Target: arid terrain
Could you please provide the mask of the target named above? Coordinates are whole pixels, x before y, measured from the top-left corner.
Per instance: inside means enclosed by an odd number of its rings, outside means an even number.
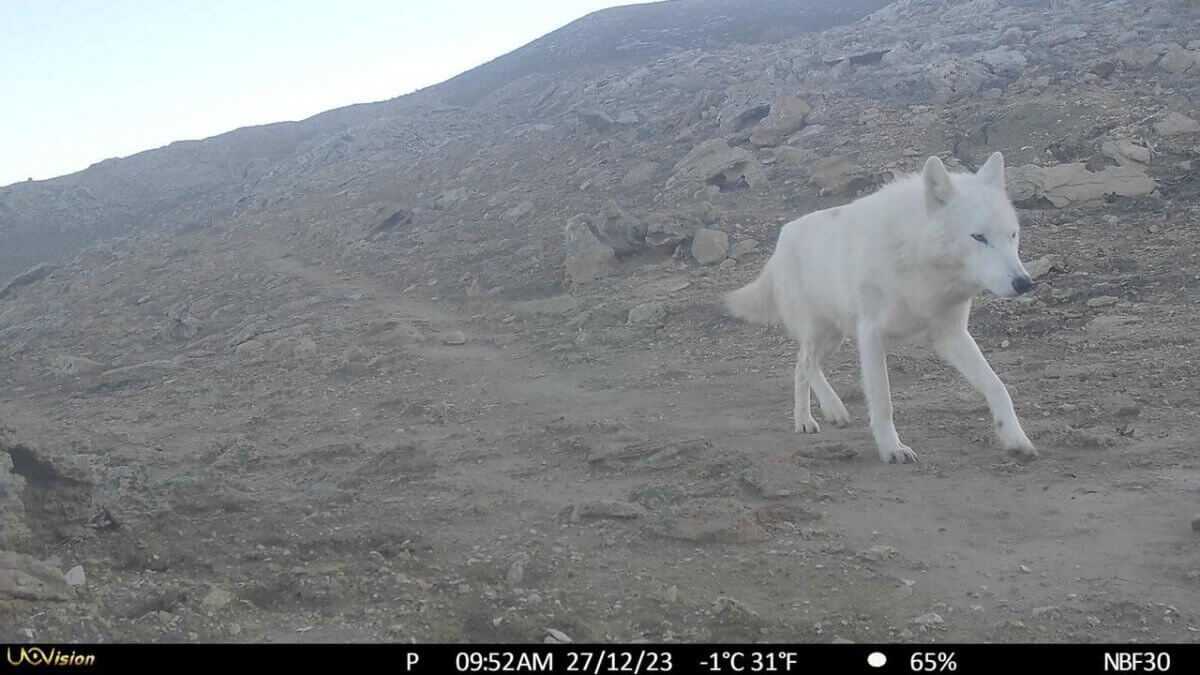
[[[746,11],[733,0],[683,0],[597,13],[449,82],[399,98],[105,161],[73,176],[0,188],[0,566],[0,641],[1022,641],[1195,641],[1200,633],[1200,366],[1195,338],[1200,312],[1200,6],[1185,0],[927,0],[761,3],[785,17]],[[867,425],[853,343],[844,345],[826,370],[854,416],[850,427],[795,435],[790,415],[794,347],[781,332],[729,319],[719,298],[757,275],[784,223],[810,210],[844,203],[939,154],[953,170],[974,170],[994,150],[1004,151],[1036,293],[1013,301],[980,296],[970,328],[1011,393],[1040,459],[1021,463],[997,449],[984,400],[921,344],[895,348],[889,361],[899,432],[923,460],[906,466],[880,464]]]

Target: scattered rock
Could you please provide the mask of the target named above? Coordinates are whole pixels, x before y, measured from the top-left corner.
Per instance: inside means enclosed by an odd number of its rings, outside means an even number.
[[[593,281],[610,273],[616,264],[616,253],[613,247],[601,241],[589,224],[586,216],[578,215],[569,220],[565,228],[566,274],[570,283],[581,284]]]
[[[467,201],[470,195],[468,189],[464,187],[460,187],[447,190],[439,194],[434,201],[435,208],[443,210],[450,210],[459,207]]]
[[[646,513],[645,509],[636,503],[612,500],[598,500],[579,504],[572,507],[571,520],[576,521],[587,519],[609,518],[614,519],[633,519],[641,517]]]
[[[633,188],[641,186],[651,182],[657,174],[659,167],[657,163],[650,161],[640,161],[628,170],[621,180],[621,185],[626,188]]]
[[[1162,136],[1172,136],[1186,134],[1196,133],[1200,132],[1200,123],[1192,118],[1174,111],[1168,113],[1160,120],[1153,125],[1155,132]]]
[[[735,242],[730,257],[740,260],[743,257],[753,252],[758,248],[759,244],[757,240],[748,238]]]
[[[752,154],[745,149],[732,147],[723,139],[717,138],[706,141],[698,145],[676,164],[672,178],[668,182],[668,187],[679,182],[697,182],[715,186],[721,190],[733,190],[751,187],[757,187],[765,183],[765,175]]]
[[[898,550],[891,546],[890,545],[874,545],[858,554],[859,558],[872,561],[882,561],[891,559],[898,556]]]
[[[672,251],[690,237],[690,231],[686,226],[674,221],[654,222],[647,225],[644,241],[648,247],[662,251]]]
[[[807,116],[812,110],[811,106],[805,101],[793,96],[783,96],[776,99],[772,104],[768,115],[755,126],[750,136],[750,142],[756,146],[763,147],[779,145],[789,136],[803,127]]]
[[[1118,62],[1127,69],[1134,70],[1138,70],[1146,68],[1153,64],[1160,56],[1159,52],[1143,47],[1135,47],[1124,47],[1116,53],[1116,57]]]
[[[1114,141],[1105,141],[1101,147],[1102,154],[1116,161],[1120,164],[1134,164],[1144,166],[1150,165],[1151,153],[1149,149],[1125,139]]]
[[[1086,332],[1092,337],[1113,336],[1119,334],[1123,329],[1141,323],[1141,319],[1135,316],[1116,314],[1105,314],[1090,321],[1085,327]]]
[[[51,275],[57,268],[56,266],[44,263],[40,263],[21,273],[14,277],[2,288],[0,288],[0,299],[6,298],[13,294],[17,289],[34,284]]]
[[[506,574],[506,580],[510,587],[517,587],[523,582],[525,574],[526,566],[530,560],[528,554],[519,554],[512,562]]]
[[[1050,605],[1033,608],[1031,613],[1034,618],[1037,618],[1047,614],[1057,613],[1060,609],[1060,607],[1056,605]]]
[[[638,305],[630,309],[628,316],[628,324],[633,325],[643,325],[660,326],[665,323],[668,313],[666,306],[660,302],[647,302]]]
[[[8,551],[0,551],[0,599],[18,599],[32,601],[62,601],[70,599],[72,595],[67,581],[58,570],[46,563],[24,554]]]
[[[1176,74],[1182,74],[1200,70],[1200,53],[1191,51],[1177,44],[1171,44],[1158,61],[1158,66],[1169,73]]]
[[[647,527],[649,533],[666,538],[701,543],[717,543],[742,544],[766,541],[770,536],[757,521],[752,511],[736,500],[717,498],[699,498],[677,507],[657,522]]]
[[[1027,266],[1027,270],[1033,280],[1037,280],[1042,278],[1055,271],[1060,272],[1065,270],[1065,264],[1061,255],[1053,254],[1049,254],[1041,257],[1031,263]]]
[[[605,131],[611,128],[616,122],[612,117],[603,111],[589,108],[578,108],[575,112],[581,122],[593,129],[599,131]]]
[[[1027,63],[1027,59],[1021,52],[1009,47],[1002,46],[978,54],[975,58],[979,60],[992,74],[1013,79],[1018,78],[1025,70]]]
[[[85,357],[58,354],[49,359],[49,368],[53,374],[67,377],[92,375],[104,371],[105,365]]]
[[[924,629],[928,629],[943,626],[945,622],[942,616],[935,612],[930,612],[914,618],[909,622]]]
[[[219,610],[230,604],[234,598],[233,594],[226,590],[218,587],[213,587],[205,596],[201,601],[201,605],[206,611],[213,612]]]
[[[1014,167],[1008,171],[1008,184],[1010,196],[1017,205],[1046,201],[1055,207],[1062,208],[1103,199],[1110,195],[1129,197],[1146,195],[1154,191],[1156,183],[1142,168],[1131,165],[1114,167],[1110,166],[1096,172],[1090,171],[1084,162],[1046,167],[1031,165]]]
[[[520,202],[505,212],[503,217],[507,222],[514,223],[521,221],[535,210],[535,204],[531,201],[525,200]]]
[[[1192,530],[1196,532],[1200,532],[1200,514],[1196,514],[1193,518],[1191,522],[1191,526]]]
[[[552,628],[545,628],[547,635],[543,642],[552,644],[557,643],[562,644],[573,643],[573,639],[567,634],[562,631]]]
[[[975,61],[965,61],[958,59],[950,59],[932,65],[925,72],[925,77],[932,90],[931,101],[935,103],[945,103],[976,94],[988,78],[988,72],[982,63]]]
[[[573,296],[566,294],[551,297],[514,303],[511,308],[516,314],[530,316],[564,316],[579,310],[579,301]]]
[[[862,168],[844,156],[835,156],[816,160],[812,165],[811,181],[819,188],[823,194],[834,195],[853,194],[866,187],[870,184],[870,178]]]
[[[456,330],[449,333],[444,336],[443,341],[444,345],[459,346],[466,344],[467,338],[464,332]]]
[[[1086,305],[1091,308],[1098,308],[1110,306],[1117,304],[1119,302],[1119,298],[1112,296],[1097,296],[1087,300]]]
[[[76,565],[67,571],[64,577],[65,582],[72,587],[82,586],[86,584],[86,574],[84,568],[80,565]]]
[[[724,231],[702,228],[695,233],[692,243],[691,252],[694,259],[702,265],[714,264],[723,260],[727,257],[729,250],[729,237]]]

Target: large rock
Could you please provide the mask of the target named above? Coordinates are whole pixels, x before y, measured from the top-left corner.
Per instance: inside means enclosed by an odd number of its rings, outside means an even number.
[[[24,504],[20,496],[25,488],[25,479],[13,471],[12,460],[9,454],[0,447],[0,549],[25,547],[29,542],[30,532],[25,521]]]
[[[566,255],[565,269],[568,280],[572,283],[581,284],[593,281],[610,273],[617,262],[615,249],[600,240],[584,215],[578,215],[571,218],[566,225],[564,246]]]
[[[842,155],[815,160],[812,164],[811,180],[824,194],[838,195],[856,192],[870,184],[870,178],[864,169]]]
[[[1149,165],[1151,160],[1151,153],[1149,149],[1125,139],[1111,141],[1105,141],[1101,147],[1102,154],[1116,161],[1121,165],[1132,164],[1143,166]]]
[[[765,175],[752,154],[745,149],[730,147],[724,139],[711,139],[696,146],[674,166],[674,174],[669,182],[668,186],[680,181],[689,182],[699,182],[717,186],[723,188],[740,186],[756,187],[765,183]]]
[[[587,108],[580,108],[575,111],[581,122],[598,131],[605,131],[612,127],[616,122],[612,117],[602,110]]]
[[[601,241],[611,247],[618,256],[625,255],[637,251],[643,247],[646,233],[646,225],[633,218],[614,202],[609,202],[605,207],[604,212],[601,217],[593,219],[595,233]]]
[[[754,128],[750,136],[750,142],[759,147],[775,146],[780,144],[793,133],[799,130],[804,126],[806,119],[812,108],[807,102],[794,96],[783,96],[778,98],[772,103],[769,114]]]
[[[9,551],[0,551],[0,599],[17,599],[37,602],[44,601],[62,601],[72,598],[72,592],[64,577],[58,570],[46,563],[26,555]]]
[[[933,90],[932,103],[945,103],[976,94],[987,79],[987,72],[982,63],[955,59],[950,59],[930,66],[924,75]]]
[[[727,257],[729,250],[729,237],[724,231],[702,228],[695,233],[691,248],[692,256],[700,263],[706,265],[721,262]]]
[[[1100,200],[1111,194],[1126,197],[1142,196],[1153,192],[1156,187],[1155,181],[1142,169],[1134,165],[1110,167],[1094,172],[1089,170],[1083,162],[1046,167],[1026,165],[1011,168],[1008,172],[1008,184],[1010,197],[1019,204],[1044,200],[1059,208]]]
[[[1177,112],[1170,112],[1165,115],[1163,119],[1157,122],[1153,126],[1154,130],[1161,136],[1170,136],[1200,132],[1200,123],[1192,118]]]
[[[1027,64],[1027,59],[1021,52],[1007,47],[999,47],[978,54],[976,58],[993,74],[1008,78],[1015,79],[1022,75]]]
[[[31,285],[51,275],[57,268],[56,266],[44,263],[40,263],[13,278],[2,288],[0,288],[0,300],[12,295],[18,289],[22,287]]]
[[[646,184],[652,181],[658,172],[658,164],[651,161],[639,161],[628,170],[621,180],[622,187],[629,188],[635,188]]]
[[[668,315],[668,311],[664,303],[651,301],[637,305],[630,309],[627,320],[629,325],[640,325],[661,326],[665,321]]]
[[[1158,62],[1159,67],[1172,74],[1182,74],[1200,71],[1200,53],[1194,52],[1176,44],[1171,44]]]

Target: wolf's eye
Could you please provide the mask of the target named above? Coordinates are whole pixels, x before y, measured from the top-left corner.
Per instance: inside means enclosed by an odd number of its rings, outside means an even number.
[[[988,241],[987,237],[982,234],[972,234],[971,237],[975,240],[983,244],[987,245]]]

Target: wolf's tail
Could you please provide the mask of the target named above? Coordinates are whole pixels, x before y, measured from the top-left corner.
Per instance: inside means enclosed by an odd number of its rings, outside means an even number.
[[[725,295],[725,306],[733,316],[753,323],[768,324],[778,321],[779,316],[775,301],[773,284],[770,277],[771,267],[769,263],[756,279],[749,284]]]

